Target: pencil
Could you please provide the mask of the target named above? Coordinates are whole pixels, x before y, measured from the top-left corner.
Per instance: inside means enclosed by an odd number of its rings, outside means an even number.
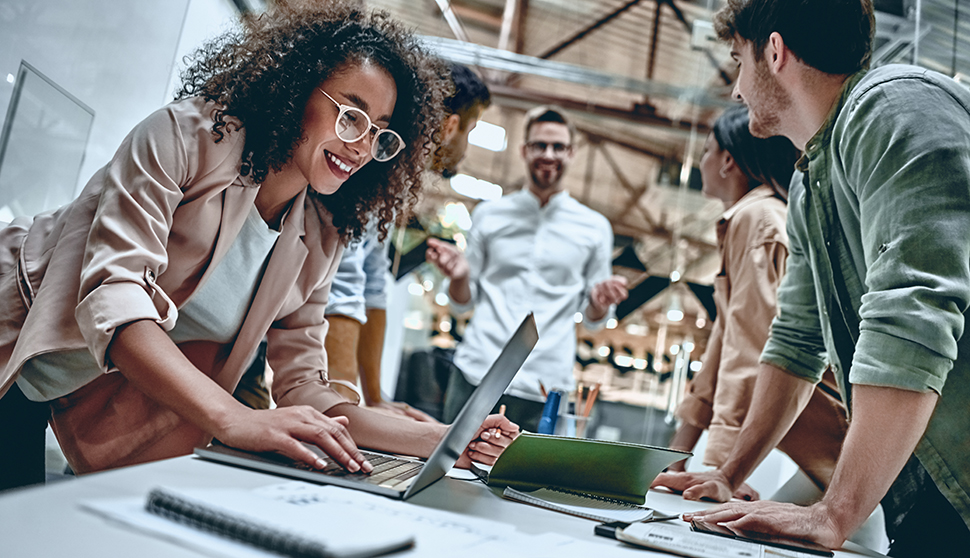
[[[548,395],[547,391],[545,387],[541,381],[538,381],[541,394],[543,398],[543,399],[547,399]]]
[[[583,411],[583,417],[588,417],[591,412],[594,403],[597,397],[600,390],[601,384],[597,382],[591,389],[586,401]]]

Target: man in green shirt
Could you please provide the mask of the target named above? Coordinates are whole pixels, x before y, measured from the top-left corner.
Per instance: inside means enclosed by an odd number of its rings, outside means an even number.
[[[970,92],[945,76],[914,66],[886,66],[868,71],[874,22],[871,0],[731,0],[714,18],[720,39],[730,42],[740,71],[734,94],[750,108],[750,130],[757,136],[784,135],[805,152],[792,181],[788,225],[791,244],[786,276],[779,289],[779,313],[764,351],[754,400],[734,450],[722,468],[711,472],[662,475],[656,483],[684,492],[685,498],[725,501],[783,436],[806,403],[827,364],[833,367],[852,420],[832,482],[821,501],[807,507],[771,502],[731,503],[693,516],[734,528],[814,540],[837,549],[883,500],[892,556],[963,556],[970,547],[970,337],[962,334],[970,298]]]

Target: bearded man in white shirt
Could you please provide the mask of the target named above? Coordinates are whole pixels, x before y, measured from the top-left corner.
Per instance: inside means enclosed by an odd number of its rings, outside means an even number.
[[[572,198],[560,182],[574,155],[575,128],[558,108],[542,105],[527,112],[525,119],[525,143],[521,149],[529,175],[528,187],[493,201],[482,203],[473,212],[467,248],[463,254],[450,244],[430,239],[427,256],[450,280],[449,293],[454,311],[463,312],[475,306],[475,313],[455,354],[455,365],[445,394],[444,421],[451,423],[523,317],[534,311],[539,332],[539,342],[497,405],[506,405],[506,416],[526,430],[536,431],[545,401],[540,389],[571,391],[574,387],[573,367],[576,343],[574,315],[582,311],[587,329],[600,328],[611,313],[612,306],[627,298],[626,279],[611,275],[613,236],[608,219]]]

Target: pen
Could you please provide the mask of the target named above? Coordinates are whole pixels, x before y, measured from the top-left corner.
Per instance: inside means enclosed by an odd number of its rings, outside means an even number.
[[[492,428],[488,430],[489,433],[497,438],[502,437],[502,432],[501,428]],[[506,406],[507,405],[503,404],[499,406],[498,414],[504,416],[506,411]]]

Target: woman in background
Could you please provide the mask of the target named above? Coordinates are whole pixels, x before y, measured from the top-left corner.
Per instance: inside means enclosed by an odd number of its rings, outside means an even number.
[[[6,427],[0,435],[0,489],[43,481],[44,430],[49,419],[70,466],[83,473],[186,454],[215,437],[226,444],[253,451],[276,451],[319,468],[325,464],[301,442],[314,444],[351,471],[371,469],[356,445],[427,457],[446,427],[391,418],[349,404],[329,387],[323,341],[327,330],[324,314],[331,281],[346,241],[359,237],[371,218],[384,237],[392,219],[412,205],[448,90],[445,69],[428,56],[413,37],[383,13],[367,13],[346,2],[321,2],[301,7],[278,1],[271,13],[248,18],[241,31],[228,33],[203,47],[185,74],[177,99],[137,125],[108,164],[95,174],[75,201],[56,211],[16,221],[0,232],[0,413]],[[234,400],[231,393],[264,336],[268,338],[268,360],[275,373],[273,392],[279,409],[252,410]],[[484,432],[485,427],[514,434],[518,429],[503,417],[493,416],[462,458],[491,463],[512,438]]]
[[[776,312],[776,292],[784,274],[789,242],[785,227],[787,191],[799,153],[785,137],[762,139],[751,136],[747,107],[739,106],[724,111],[706,141],[700,167],[704,194],[722,201],[726,210],[716,228],[722,265],[713,285],[717,314],[700,369],[677,412],[683,422],[670,444],[672,448],[691,452],[705,428],[709,433],[703,464],[719,468],[731,453],[750,404],[759,367],[759,359]],[[831,480],[847,426],[844,407],[838,398],[832,373],[827,371],[823,382],[815,390],[809,404],[777,448],[788,454],[821,491]],[[745,483],[733,496],[749,500],[759,498],[757,493]],[[666,486],[669,477],[661,475],[654,484]],[[684,471],[684,461],[668,469],[673,472]],[[690,500],[690,488],[683,495]]]

